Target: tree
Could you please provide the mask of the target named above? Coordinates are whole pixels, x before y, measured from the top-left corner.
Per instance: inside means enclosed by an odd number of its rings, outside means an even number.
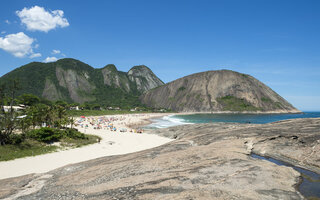
[[[38,104],[40,102],[40,98],[32,94],[24,94],[20,96],[19,96],[17,101],[19,104],[23,104],[27,106],[32,106]]]
[[[30,128],[32,124],[31,118],[29,116],[25,115],[24,117],[19,119],[18,122],[19,128],[20,128],[22,133],[25,134]]]
[[[70,120],[68,121],[71,127],[72,130],[75,123],[75,119],[73,117],[69,117],[71,118],[67,118]]]
[[[63,107],[59,105],[56,105],[54,109],[56,109],[53,111],[55,111],[57,115],[58,121],[56,121],[59,128],[61,129],[62,125],[68,124],[68,120],[66,116],[66,109]]]
[[[16,92],[19,88],[18,86],[18,82],[14,79],[8,89],[9,90],[10,100],[9,105],[10,106],[5,109],[4,105],[6,96],[5,93],[5,89],[6,87],[4,85],[0,87],[0,138],[0,145],[4,145],[10,141],[10,137],[14,130],[18,126],[17,119],[18,115],[16,111],[14,110],[13,106]]]
[[[83,105],[83,108],[87,110],[91,110],[91,104],[90,104],[87,102],[86,101]]]
[[[55,105],[58,105],[64,107],[64,108],[67,107],[68,104],[64,101],[59,100],[55,102]]]
[[[43,104],[37,104],[35,105],[30,107],[26,109],[26,113],[25,113],[30,119],[33,128],[36,128],[37,126],[41,127],[43,123],[46,123],[46,125],[51,125],[52,119],[52,115],[50,106]]]

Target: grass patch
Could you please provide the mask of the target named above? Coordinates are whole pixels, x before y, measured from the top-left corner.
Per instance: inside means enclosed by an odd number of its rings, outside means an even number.
[[[249,76],[246,74],[241,74],[244,78],[248,78]]]
[[[56,151],[58,148],[57,146],[49,145],[33,140],[29,139],[28,139],[17,145],[8,145],[0,146],[0,161],[4,161],[11,160],[18,158],[26,157],[28,156],[32,156],[44,154]]]
[[[242,99],[232,96],[224,96],[226,97],[222,97],[215,99],[223,106],[223,110],[226,111],[258,111],[262,109],[260,108],[258,108],[252,105],[248,102],[246,100]]]
[[[282,104],[279,102],[275,102],[274,105],[277,109],[282,109]]]
[[[264,102],[272,103],[271,102],[273,101],[271,99],[264,97],[263,97],[260,99]]]
[[[49,128],[43,128],[39,129],[33,130],[26,134],[26,138],[18,144],[9,144],[0,146],[0,161],[4,161],[11,160],[24,157],[33,156],[49,153],[62,149],[71,148],[75,148],[95,143],[101,140],[101,138],[97,136],[93,135],[89,135],[81,133],[74,129],[61,130]],[[53,142],[59,142],[60,144],[59,146],[50,144]]]
[[[94,135],[86,135],[86,138],[84,139],[65,138],[64,138],[60,140],[61,144],[61,146],[66,147],[70,147],[75,148],[91,144],[95,143],[102,139],[98,136]]]

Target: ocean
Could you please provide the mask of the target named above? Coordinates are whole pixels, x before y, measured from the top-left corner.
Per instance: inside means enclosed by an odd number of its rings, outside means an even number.
[[[320,117],[320,112],[304,112],[299,114],[203,114],[181,115],[173,115],[165,116],[161,118],[151,119],[152,123],[144,127],[144,128],[148,129],[152,129],[165,128],[179,125],[190,124],[204,123],[227,122],[244,123],[261,124],[279,121],[282,120],[300,118],[316,118]]]

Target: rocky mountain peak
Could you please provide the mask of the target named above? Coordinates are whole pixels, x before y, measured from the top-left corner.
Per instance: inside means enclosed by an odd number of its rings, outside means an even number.
[[[135,82],[137,87],[138,91],[142,92],[142,93],[154,88],[160,86],[164,84],[147,66],[143,65],[137,65],[139,66],[135,66],[128,71],[128,76],[131,81]]]
[[[131,68],[128,72],[128,75],[131,76],[147,76],[149,74],[153,74],[153,73],[147,66],[143,65],[137,65],[139,66],[135,66]]]
[[[113,72],[117,72],[118,71],[115,65],[113,64],[109,64],[105,66],[102,70]]]

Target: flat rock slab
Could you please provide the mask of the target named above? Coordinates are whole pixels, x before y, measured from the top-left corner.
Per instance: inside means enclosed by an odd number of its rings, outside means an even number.
[[[173,142],[151,149],[126,155],[105,157],[60,168],[45,174],[38,174],[8,179],[0,180],[0,198],[17,199],[304,199],[296,189],[301,174],[289,167],[279,166],[268,161],[251,158],[249,154],[253,151],[258,154],[272,156],[318,172],[320,163],[319,157],[320,131],[320,119],[297,119],[261,125],[224,123],[187,125],[152,131],[153,133],[177,139]]]

